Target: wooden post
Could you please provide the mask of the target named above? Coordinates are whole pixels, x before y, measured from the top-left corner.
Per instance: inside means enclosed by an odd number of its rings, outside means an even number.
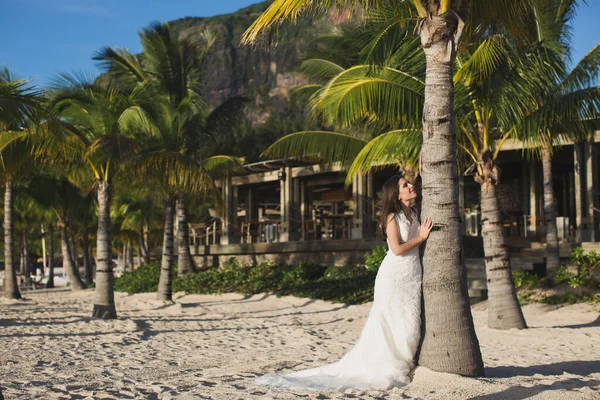
[[[280,198],[281,220],[279,231],[279,242],[285,242],[297,240],[299,235],[294,222],[294,186],[290,167],[285,167],[280,170]]]
[[[234,243],[233,232],[233,192],[231,182],[231,177],[223,178],[221,189],[223,198],[223,209],[221,221],[222,226],[220,244],[229,244]],[[213,229],[213,236],[216,240],[216,233]]]
[[[372,236],[372,212],[370,195],[368,194],[372,193],[372,174],[370,173],[364,175],[357,174],[353,176],[352,188],[354,208],[353,212],[354,212],[352,224],[351,237],[353,239],[359,239]]]
[[[584,177],[583,170],[583,152],[581,143],[574,143],[574,186],[575,208],[576,243],[581,244],[583,241],[583,233],[584,229],[583,225],[584,197],[582,194],[582,189],[584,185],[583,178]]]
[[[596,172],[597,162],[595,156],[593,138],[590,142],[584,144],[584,153],[586,177],[587,216],[586,233],[585,241],[595,242],[597,237],[596,232],[597,228],[596,226],[597,220],[595,217],[597,213],[596,209],[598,204],[595,187],[597,183],[597,176]]]
[[[531,225],[531,231],[534,237],[538,232],[538,213],[539,203],[537,195],[537,180],[538,176],[537,171],[537,167],[536,163],[532,162],[529,165],[529,210]]]

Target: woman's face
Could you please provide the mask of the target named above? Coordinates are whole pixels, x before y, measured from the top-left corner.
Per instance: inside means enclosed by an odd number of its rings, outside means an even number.
[[[416,198],[417,194],[413,185],[403,178],[400,178],[399,183],[399,195],[398,200],[407,202],[415,198]]]

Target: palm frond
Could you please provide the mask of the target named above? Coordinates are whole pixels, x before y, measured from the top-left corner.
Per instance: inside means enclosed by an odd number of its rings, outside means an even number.
[[[499,66],[508,61],[508,45],[503,35],[496,34],[488,37],[484,40],[467,60],[460,67],[454,76],[454,82],[464,81],[467,85],[474,81],[484,81],[488,79],[493,72],[497,70]]]
[[[563,91],[571,91],[586,87],[598,83],[598,79],[600,76],[600,42],[591,49],[575,66],[563,82],[561,86]]]
[[[264,158],[267,157],[276,159],[285,158],[293,158],[316,159],[328,164],[339,162],[348,165],[356,156],[367,143],[365,140],[340,133],[325,131],[305,131],[287,135],[281,138],[267,148],[260,156]]]
[[[104,47],[96,52],[92,59],[99,61],[98,65],[101,70],[110,74],[115,78],[119,79],[121,78],[132,79],[137,82],[144,82],[147,78],[141,63],[140,56],[131,54],[127,49]]]
[[[263,14],[258,17],[242,36],[242,43],[251,43],[255,41],[261,32],[270,30],[274,26],[287,20],[295,21],[302,13],[310,13],[314,15],[320,15],[334,6],[339,6],[340,8],[349,7],[351,14],[356,7],[362,7],[368,9],[374,7],[380,7],[384,0],[279,0],[275,0],[267,9]]]
[[[158,190],[162,190],[171,193],[204,193],[214,185],[214,180],[199,164],[186,159],[177,153],[170,153],[158,152],[156,153],[148,154],[138,160],[135,160],[127,170],[122,173],[123,178],[137,179],[141,176],[149,182],[155,184]]]
[[[309,59],[302,62],[300,66],[300,71],[304,74],[311,78],[316,79],[321,79],[325,78],[328,79],[332,78],[345,70],[343,67],[331,61],[323,59]]]
[[[330,81],[324,88],[315,94],[310,103],[311,109],[322,114],[327,122],[343,128],[348,127],[362,120],[375,121],[381,124],[394,124],[398,126],[414,125],[421,123],[424,97],[424,82],[414,76],[388,67],[376,68],[366,65],[351,68]]]
[[[365,174],[372,169],[382,168],[389,165],[404,165],[413,167],[418,167],[419,163],[419,157],[422,145],[422,131],[411,129],[402,129],[388,132],[378,136],[367,143],[351,164],[346,179],[346,185],[351,184],[353,175],[358,174]]]
[[[216,155],[205,159],[200,162],[200,166],[211,176],[215,179],[220,179],[229,176],[233,173],[240,170],[244,163],[244,158],[225,155]]]

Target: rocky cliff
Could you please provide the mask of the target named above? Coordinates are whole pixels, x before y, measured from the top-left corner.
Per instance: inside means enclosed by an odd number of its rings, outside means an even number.
[[[267,38],[257,46],[240,46],[240,37],[247,28],[269,5],[271,1],[266,1],[242,9],[234,13],[205,18],[188,17],[170,22],[171,26],[183,37],[198,37],[206,27],[217,33],[217,39],[211,50],[205,66],[205,77],[202,89],[203,96],[213,107],[232,96],[243,95],[250,99],[254,106],[248,116],[254,126],[264,124],[273,116],[280,118],[286,113],[290,88],[307,82],[300,74],[294,72],[294,68],[305,53],[310,44],[318,34],[326,31],[327,27],[326,19],[313,20],[309,18],[303,19],[294,24],[284,24],[279,30],[277,37]]]

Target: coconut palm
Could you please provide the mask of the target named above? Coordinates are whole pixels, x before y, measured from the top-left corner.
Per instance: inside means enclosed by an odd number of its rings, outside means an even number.
[[[535,0],[531,5],[529,38],[529,45],[525,50],[533,60],[537,61],[536,69],[529,73],[540,75],[545,84],[530,88],[535,94],[536,101],[529,114],[517,127],[517,136],[529,146],[534,146],[542,160],[544,196],[544,214],[546,242],[545,255],[548,269],[557,269],[560,265],[560,256],[557,231],[552,172],[553,145],[561,143],[566,139],[577,141],[588,139],[590,130],[584,122],[597,118],[600,113],[600,86],[597,86],[600,69],[600,45],[597,45],[576,64],[569,73],[567,67],[570,62],[570,33],[573,16],[581,2],[574,0],[559,3],[547,0]]]
[[[14,224],[13,215],[14,185],[30,173],[32,164],[31,149],[28,143],[22,140],[12,141],[8,144],[1,146],[0,155],[2,162],[0,166],[0,178],[5,187],[4,202],[4,247],[5,269],[5,296],[14,299],[22,298],[17,284],[14,254]],[[33,114],[39,99],[39,92],[26,80],[18,80],[6,67],[0,70],[0,140],[4,140],[8,137],[17,136],[19,131],[27,125],[27,121]]]
[[[501,223],[501,217],[495,186],[500,179],[495,160],[502,146],[511,133],[498,128],[502,124],[509,126],[530,106],[532,98],[524,88],[526,84],[517,67],[521,62],[509,42],[497,33],[473,45],[474,51],[464,50],[454,78],[457,90],[456,105],[459,151],[466,160],[474,163],[469,172],[481,186],[481,203],[484,227],[483,231],[489,294],[488,321],[490,327],[504,329],[526,327],[512,281],[510,261]],[[317,80],[326,78],[321,84],[314,84],[300,89],[313,91],[309,105],[319,119],[347,128],[354,127],[366,120],[368,124],[361,133],[372,131],[379,132],[381,128],[415,126],[421,116],[413,111],[421,109],[424,97],[425,60],[416,40],[408,38],[398,30],[389,30],[400,19],[392,7],[372,14],[366,24],[361,25],[359,38],[352,32],[341,34],[345,42],[350,35],[352,43],[360,43],[361,36],[365,40],[363,52],[377,64],[360,64],[345,68],[327,58],[306,60],[302,65],[304,73]],[[302,132],[289,135],[277,141],[265,153],[270,156],[286,157],[315,155],[325,162],[336,161],[351,164],[346,183],[350,183],[354,173],[366,173],[374,168],[394,164],[409,172],[413,171],[421,149],[421,134],[413,129],[397,129],[377,136],[368,142],[359,137],[332,132]],[[338,43],[331,43],[334,48],[339,47]]]
[[[178,38],[169,25],[170,24],[154,24],[142,30],[139,35],[143,50],[143,58],[131,54],[126,50],[106,47],[100,50],[94,58],[101,61],[101,67],[124,85],[132,89],[141,85],[150,86],[157,95],[164,97],[165,106],[170,108],[167,118],[172,118],[160,127],[166,129],[176,129],[178,114],[185,113],[187,119],[205,110],[205,104],[197,93],[202,75],[202,65],[207,54],[215,39],[214,35],[208,31],[203,32],[203,43],[199,44],[188,39]],[[182,199],[175,199],[180,195],[175,195],[173,199],[166,199],[165,211],[168,219],[172,200],[178,203],[178,223],[180,227],[178,244],[178,269],[180,274],[195,271],[195,266],[186,243],[190,243],[187,225],[186,212]],[[180,135],[177,141],[177,150],[188,154],[195,153],[198,143],[193,136],[184,137]],[[164,250],[169,251],[171,246],[167,246]]]
[[[68,240],[74,235],[74,227],[75,221],[81,221],[82,218],[89,219],[91,204],[93,200],[89,193],[85,194],[66,178],[53,176],[49,174],[39,174],[30,181],[26,192],[32,197],[39,206],[55,213],[58,223],[63,263],[68,276],[71,289],[76,291],[85,289],[86,285],[81,278],[76,261],[76,254],[73,254],[73,249]]]
[[[406,15],[418,14],[419,21],[416,29],[419,33],[427,64],[423,113],[423,205],[422,212],[434,219],[439,230],[432,234],[423,254],[424,272],[423,282],[425,311],[424,332],[419,362],[435,370],[472,375],[483,375],[483,364],[472,322],[466,286],[466,274],[461,262],[461,251],[460,220],[458,214],[458,180],[456,174],[456,149],[453,99],[454,95],[452,71],[460,38],[464,32],[470,37],[485,33],[489,25],[508,21],[506,27],[516,32],[521,31],[524,2],[509,0],[490,1],[485,3],[444,0],[413,0],[414,10],[407,9],[408,2],[393,2],[398,7],[404,7]],[[312,6],[311,10],[323,11],[334,5],[344,7],[350,5],[366,6],[368,11],[382,7],[385,1],[367,0],[349,2],[345,1],[325,0],[317,2],[306,0],[276,0],[249,28],[243,38],[245,42],[252,42],[261,31],[267,30],[282,20],[297,18],[300,13]],[[451,303],[453,323],[449,324],[447,314],[441,311],[448,308]],[[441,348],[453,350],[447,353],[453,362],[439,356]],[[466,27],[461,17],[466,11],[470,17]]]
[[[177,209],[178,237],[178,271],[180,275],[196,270],[189,248],[189,235],[184,198],[187,193],[215,190],[213,179],[201,165],[210,166],[217,162],[220,168],[239,164],[239,160],[224,156],[212,159],[214,147],[207,146],[207,141],[222,133],[217,130],[226,126],[226,122],[231,122],[236,115],[241,115],[240,110],[243,103],[241,99],[230,99],[209,113],[206,105],[197,92],[202,74],[202,66],[207,53],[215,39],[214,35],[208,31],[203,32],[203,43],[199,45],[187,39],[178,38],[167,24],[154,24],[139,33],[143,49],[143,57],[134,56],[122,49],[103,48],[95,57],[109,74],[131,88],[140,87],[149,87],[157,97],[139,107],[136,122],[132,121],[132,126],[152,132],[153,140],[146,142],[139,171],[147,171],[161,188],[164,195],[165,224],[161,276],[157,295],[159,299],[171,301],[171,269],[174,262],[173,239],[173,214]],[[197,177],[195,184],[189,184],[193,176]],[[163,174],[156,174],[157,169]]]
[[[127,94],[123,92],[108,79],[100,79],[93,83],[85,76],[63,74],[54,81],[52,100],[55,112],[62,118],[50,118],[28,138],[38,146],[38,152],[56,163],[61,163],[76,180],[91,182],[97,194],[98,210],[96,287],[92,317],[106,319],[113,319],[117,316],[114,301],[114,279],[112,265],[112,251],[110,235],[110,208],[113,192],[114,183],[126,169],[124,165],[134,160],[140,141],[140,132],[133,132],[126,129],[126,120],[137,100],[145,95],[142,91]]]
[[[205,156],[212,148],[201,148],[193,143],[203,139],[206,145],[210,138],[208,133],[221,126],[222,119],[230,115],[233,106],[227,106],[228,102],[214,110],[206,117],[184,106],[186,102],[175,110],[168,102],[157,99],[138,108],[135,117],[128,122],[133,129],[147,129],[151,135],[145,142],[138,161],[135,165],[137,179],[141,177],[153,186],[163,199],[165,220],[161,269],[157,298],[166,301],[171,301],[172,270],[174,263],[174,216],[176,204],[179,203],[177,209],[180,235],[178,242],[178,249],[180,274],[190,271],[193,264],[189,248],[185,208],[182,206],[186,195],[207,193],[215,199],[218,198],[215,180],[241,165],[242,160],[232,156]]]
[[[150,256],[148,248],[147,233],[146,233],[153,221],[160,213],[156,205],[158,200],[151,197],[152,192],[148,187],[140,188],[130,188],[125,193],[117,197],[116,196],[114,205],[116,213],[124,218],[121,224],[125,229],[136,232],[139,237],[139,246],[143,259],[146,264],[150,262]]]

